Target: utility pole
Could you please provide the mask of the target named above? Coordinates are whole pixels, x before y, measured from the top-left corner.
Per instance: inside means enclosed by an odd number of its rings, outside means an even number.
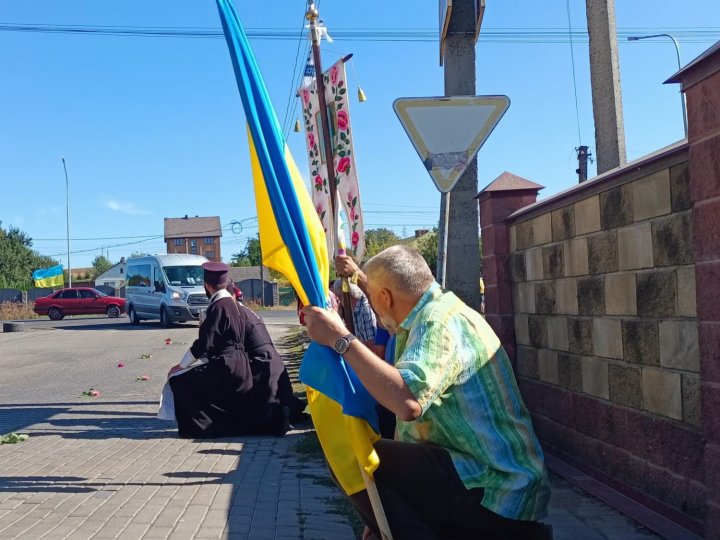
[[[588,29],[593,111],[595,130],[597,169],[598,174],[626,164],[626,153],[617,40],[614,0],[586,0],[586,12]]]
[[[588,146],[580,146],[576,148],[577,152],[579,167],[576,171],[578,175],[579,179],[579,183],[584,183],[587,179],[587,170],[588,160],[590,155],[589,151]]]
[[[308,0],[308,10],[306,15],[309,25],[312,47],[313,60],[315,68],[315,77],[319,103],[321,137],[324,144],[324,149],[331,203],[332,219],[331,223],[335,234],[337,247],[338,237],[337,227],[338,221],[337,186],[334,159],[334,148],[331,136],[330,123],[327,106],[320,48],[321,34],[317,24],[319,13],[315,6],[313,0]],[[345,292],[345,287],[343,287],[342,301],[345,317],[345,324],[351,333],[355,332],[352,316],[352,310],[349,292]],[[332,264],[332,257],[336,254],[329,254]]]
[[[64,169],[66,184],[66,223],[67,245],[67,258],[68,272],[69,288],[72,288],[72,274],[70,258],[70,238],[69,215],[69,184],[66,163],[64,157],[61,157]]]
[[[478,176],[477,157],[473,159],[451,192],[442,194],[441,201],[439,244],[439,262],[447,254],[445,276],[436,276],[441,283],[444,278],[447,288],[454,292],[469,305],[479,309],[481,300],[479,288],[480,264],[478,206],[474,198],[478,191]],[[475,49],[476,15],[475,10],[476,0],[453,0],[451,13],[445,42],[444,65],[444,88],[446,96],[476,95],[476,54]],[[446,231],[444,225],[447,221],[448,226]]]

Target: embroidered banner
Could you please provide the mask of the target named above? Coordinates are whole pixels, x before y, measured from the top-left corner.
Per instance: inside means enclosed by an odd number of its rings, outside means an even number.
[[[349,239],[348,243],[357,259],[361,260],[365,250],[365,238],[358,179],[353,147],[350,120],[346,72],[344,63],[341,59],[323,74],[328,114],[331,126],[335,172],[340,209],[345,211]],[[330,224],[332,217],[324,145],[322,134],[316,83],[309,84],[300,91],[303,102],[303,114],[310,167],[313,201],[326,233],[328,241],[328,253],[335,253],[335,233]]]

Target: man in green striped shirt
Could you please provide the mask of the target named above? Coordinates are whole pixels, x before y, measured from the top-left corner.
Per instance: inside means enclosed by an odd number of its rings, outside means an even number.
[[[381,322],[396,335],[395,366],[389,365],[352,337],[336,315],[318,308],[306,308],[309,337],[340,351],[373,397],[399,417],[395,441],[381,440],[375,444],[381,463],[374,476],[394,538],[442,538],[551,539],[550,528],[536,522],[545,516],[549,491],[541,447],[534,433],[528,411],[522,401],[508,358],[494,332],[480,315],[436,283],[424,259],[414,250],[395,245],[372,258],[365,266],[361,281]],[[379,533],[365,491],[350,497],[371,531]]]

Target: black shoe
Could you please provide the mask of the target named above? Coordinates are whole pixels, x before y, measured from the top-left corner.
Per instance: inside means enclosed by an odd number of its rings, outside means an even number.
[[[275,406],[272,411],[270,425],[270,434],[277,436],[282,436],[286,434],[290,427],[290,422],[289,418],[290,414],[290,409],[286,406]]]

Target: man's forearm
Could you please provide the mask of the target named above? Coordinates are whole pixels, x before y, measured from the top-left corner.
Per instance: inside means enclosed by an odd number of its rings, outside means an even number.
[[[405,383],[398,370],[377,356],[373,351],[357,340],[353,340],[348,350],[343,356],[353,369],[365,387],[379,403],[394,413],[404,421],[411,421],[420,416],[421,408],[415,397]]]

